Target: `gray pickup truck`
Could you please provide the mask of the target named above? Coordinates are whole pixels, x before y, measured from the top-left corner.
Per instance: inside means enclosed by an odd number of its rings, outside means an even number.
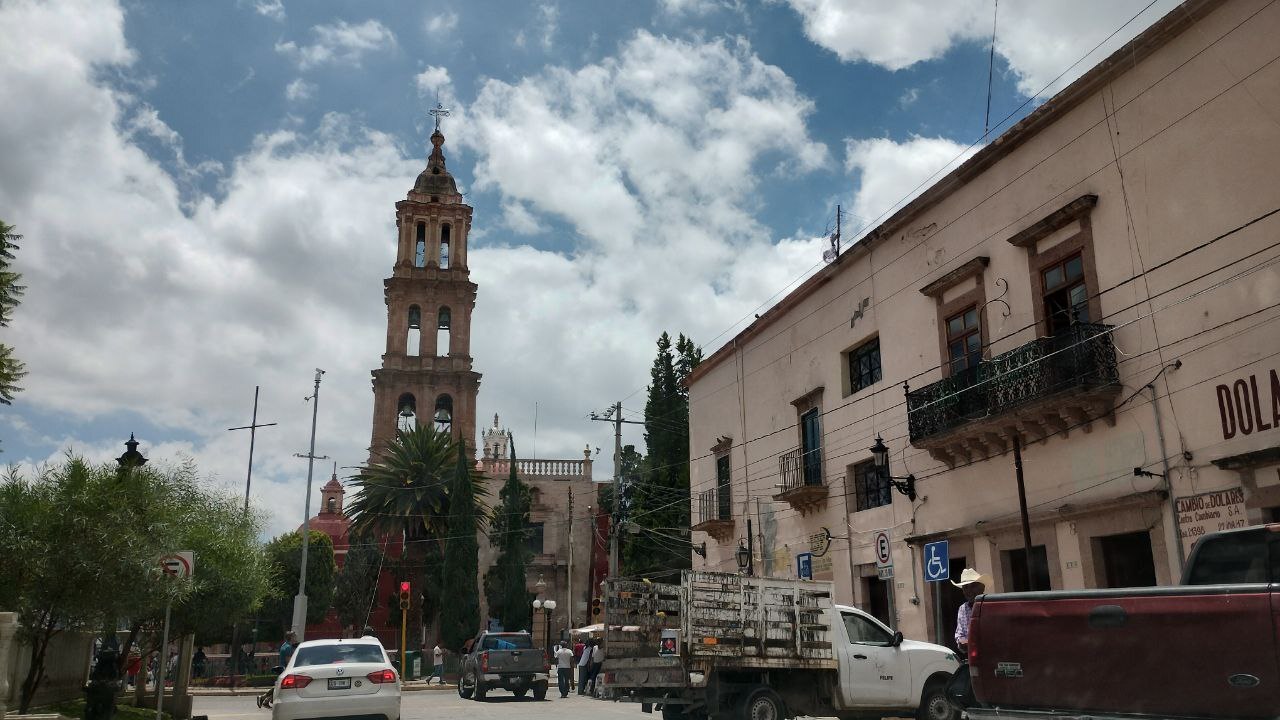
[[[548,689],[550,666],[546,651],[533,648],[531,636],[526,632],[486,632],[479,634],[471,643],[470,651],[464,656],[458,692],[463,699],[485,700],[488,691],[501,688],[512,692],[518,697],[523,697],[532,689],[535,700],[544,700]]]

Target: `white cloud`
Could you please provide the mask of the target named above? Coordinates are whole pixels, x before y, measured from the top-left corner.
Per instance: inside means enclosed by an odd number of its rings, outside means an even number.
[[[710,12],[716,8],[718,4],[715,0],[660,0],[660,5],[663,11],[672,15],[681,15],[685,14],[696,15],[702,15]]]
[[[377,20],[371,19],[357,25],[341,21],[328,25],[318,25],[312,28],[316,43],[301,46],[292,41],[276,43],[275,49],[281,54],[294,60],[302,71],[326,64],[346,64],[358,66],[365,55],[372,52],[387,50],[396,47],[396,40],[393,32]]]
[[[103,68],[131,62],[119,9],[50,2],[0,5],[0,23],[15,40],[0,46],[0,105],[41,107],[42,113],[0,113],[0,208],[27,238],[18,257],[28,294],[6,337],[31,371],[14,411],[67,416],[123,441],[130,427],[101,427],[106,418],[143,416],[169,439],[139,438],[153,460],[188,452],[216,485],[234,489],[243,482],[247,437],[224,429],[247,424],[253,385],[262,386],[259,420],[281,423],[257,434],[253,493],[269,514],[272,533],[298,525],[305,463],[292,455],[307,448],[313,367],[324,367],[316,450],[349,467],[365,460],[372,412],[369,373],[378,364],[386,339],[382,284],[394,261],[395,231],[391,210],[422,168],[422,157],[403,158],[397,139],[335,114],[313,129],[293,127],[263,134],[227,165],[216,197],[199,193],[184,206],[179,178],[139,145],[142,139],[177,148],[182,138],[159,117],[108,84]],[[520,229],[558,217],[579,242],[570,253],[486,241],[471,247],[470,268],[480,290],[471,335],[476,369],[484,374],[478,417],[503,412],[505,423],[528,432],[534,402],[540,404],[538,455],[577,458],[584,443],[604,445],[608,431],[582,418],[587,410],[643,383],[659,331],[678,330],[709,339],[820,258],[821,238],[773,239],[755,215],[764,189],[829,162],[827,149],[810,137],[805,120],[814,108],[780,69],[762,62],[744,42],[685,42],[639,33],[616,56],[575,70],[548,69],[511,85],[490,79],[466,114],[455,118],[449,147],[478,156],[476,180],[500,194],[503,216],[476,217],[476,227]],[[53,430],[54,441],[105,459],[122,451],[116,442],[88,442]],[[67,192],[84,185],[86,168],[92,168],[92,192]]]
[[[919,88],[907,88],[899,98],[899,107],[904,109],[911,106],[918,100],[920,93]]]
[[[429,66],[416,76],[416,84],[419,95],[426,97],[439,92],[444,92],[451,88],[451,80],[447,68],[434,66]]]
[[[503,204],[503,225],[517,234],[526,235],[532,235],[543,230],[542,226],[524,203],[512,200]]]
[[[315,84],[306,82],[301,78],[297,78],[289,83],[286,87],[285,92],[286,99],[292,102],[299,102],[311,99],[314,95],[317,89]]]
[[[976,152],[978,147],[972,148],[945,138],[930,138],[915,136],[905,142],[899,143],[886,138],[868,139],[846,139],[845,167],[847,171],[858,174],[860,180],[851,213],[860,218],[858,225],[868,223],[873,227],[886,219],[920,193]]]
[[[546,3],[538,6],[538,15],[541,26],[541,38],[540,43],[545,51],[549,51],[553,48],[558,25],[559,11],[558,7],[552,4]]]
[[[989,43],[992,29],[992,3],[975,0],[905,0],[889,3],[872,0],[786,0],[803,20],[805,34],[811,41],[837,54],[845,62],[867,61],[894,71],[940,57],[958,42]],[[1028,96],[1040,91],[1094,46],[1143,9],[1147,2],[1137,0],[1039,0],[1025,3],[1007,3],[999,8],[996,52],[1007,61],[1018,82],[1019,91]],[[1178,0],[1160,0],[1067,74],[1049,93],[1070,82],[1178,4]]]
[[[286,12],[282,0],[256,0],[254,7],[259,14],[279,22],[285,20],[286,16]]]
[[[425,23],[426,32],[431,36],[437,39],[450,34],[457,28],[459,20],[459,16],[451,10],[440,13],[433,13],[429,15]]]

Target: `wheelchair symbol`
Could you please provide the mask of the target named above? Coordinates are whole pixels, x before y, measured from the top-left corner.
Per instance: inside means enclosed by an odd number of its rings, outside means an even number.
[[[941,581],[949,578],[949,572],[946,542],[933,543],[926,546],[928,557],[926,565],[926,581]]]

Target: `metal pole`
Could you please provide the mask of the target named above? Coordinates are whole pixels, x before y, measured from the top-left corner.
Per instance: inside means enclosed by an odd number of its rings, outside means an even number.
[[[567,615],[571,629],[573,626],[574,601],[573,588],[573,532],[575,524],[573,514],[573,489],[571,485],[568,490],[568,536],[567,569]]]
[[[164,681],[166,673],[166,663],[168,656],[168,643],[170,624],[170,615],[172,600],[167,602],[162,637],[162,644],[160,650],[160,656],[157,662],[156,691],[156,720],[161,720],[164,689]]]
[[[1013,440],[1014,457],[1016,478],[1025,556],[1028,579],[1028,586],[1030,590],[1037,590],[1037,575],[1035,571],[1035,561],[1033,557],[1031,537],[1022,463],[1020,436],[1015,434]]]
[[[246,481],[244,511],[247,515],[249,504],[251,479],[254,449],[256,437],[256,430],[257,424],[256,419],[258,407],[259,394],[260,386],[255,386],[255,393],[253,409],[250,428],[250,444],[248,466]]]
[[[619,572],[619,522],[621,498],[620,487],[620,480],[622,449],[621,435],[622,415],[622,404],[620,400],[614,407],[615,441],[613,489],[613,510],[610,531],[609,575],[614,578]]]
[[[1165,485],[1168,496],[1168,507],[1171,517],[1170,525],[1173,533],[1178,565],[1176,575],[1172,573],[1175,583],[1181,575],[1186,561],[1178,512],[1176,506],[1176,499],[1172,482],[1171,470],[1164,436],[1157,392],[1154,383],[1145,386],[1150,389],[1152,394],[1152,404],[1163,467]]]
[[[407,610],[401,607],[401,630],[400,653],[400,673],[402,679],[406,677],[406,656],[407,634]]]
[[[302,530],[302,549],[298,593],[295,597],[293,613],[293,624],[297,641],[302,642],[305,638],[307,599],[305,588],[309,543],[309,505],[313,475],[316,427],[318,411],[319,387],[324,371],[317,368],[314,380],[314,389],[312,398],[313,410],[308,465],[307,482],[304,507],[304,518]]]
[[[934,602],[936,637],[936,642],[938,645],[949,646],[944,635],[944,616],[942,606],[942,581],[935,581],[931,584],[934,586]]]
[[[748,558],[746,573],[748,577],[754,576],[754,541],[752,520],[748,511],[747,516],[747,536]]]

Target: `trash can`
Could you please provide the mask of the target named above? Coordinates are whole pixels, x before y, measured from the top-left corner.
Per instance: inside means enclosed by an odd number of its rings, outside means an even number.
[[[422,678],[422,655],[421,651],[406,651],[405,656],[405,667],[402,672],[402,680],[416,680]]]

